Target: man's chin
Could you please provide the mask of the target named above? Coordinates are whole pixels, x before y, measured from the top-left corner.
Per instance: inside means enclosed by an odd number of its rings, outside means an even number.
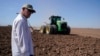
[[[29,17],[31,16],[27,17],[25,18],[31,18]]]

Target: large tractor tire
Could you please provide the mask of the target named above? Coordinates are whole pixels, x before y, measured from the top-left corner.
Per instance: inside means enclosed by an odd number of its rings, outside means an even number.
[[[40,31],[40,33],[45,33],[46,29],[46,26],[41,26]]]
[[[65,32],[68,36],[70,34],[71,30],[71,29],[68,25]]]
[[[49,25],[47,26],[46,27],[46,34],[56,34],[57,33],[57,29],[56,25]]]

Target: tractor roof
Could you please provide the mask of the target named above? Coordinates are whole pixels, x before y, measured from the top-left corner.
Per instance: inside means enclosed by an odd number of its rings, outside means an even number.
[[[61,16],[52,16],[48,19],[58,18],[61,18]]]

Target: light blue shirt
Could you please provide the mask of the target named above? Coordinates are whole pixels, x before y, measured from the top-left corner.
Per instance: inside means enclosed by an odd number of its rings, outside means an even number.
[[[31,33],[28,26],[27,19],[20,14],[15,18],[15,19],[13,23],[12,30],[12,36],[11,40],[12,52],[12,56],[29,56],[30,54],[34,55],[33,48],[32,38]]]

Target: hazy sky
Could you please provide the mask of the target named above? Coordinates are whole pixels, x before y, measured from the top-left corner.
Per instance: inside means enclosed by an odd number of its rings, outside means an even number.
[[[17,15],[17,14],[15,13],[20,12],[21,8],[23,4],[28,3],[32,4],[34,8],[36,11],[36,13],[31,15],[31,16],[28,21],[29,21],[32,26],[38,26],[46,24],[43,22],[45,22],[49,23],[49,19],[48,19],[51,15],[55,15],[62,16],[63,19],[64,17],[66,22],[67,21],[69,26],[72,27],[77,27],[92,28],[100,28],[100,0],[0,0],[0,25],[7,25],[10,24],[11,26],[13,21]]]

